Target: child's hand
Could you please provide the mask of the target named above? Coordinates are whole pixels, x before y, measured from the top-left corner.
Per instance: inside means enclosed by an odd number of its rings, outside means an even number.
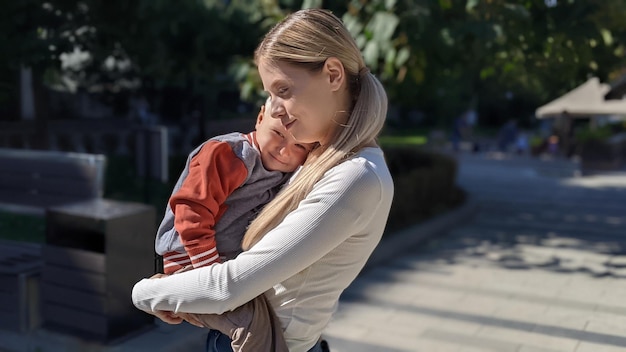
[[[157,273],[150,277],[150,279],[160,278],[167,277],[169,276],[169,275],[161,273]]]
[[[193,269],[194,268],[193,265],[188,265],[186,266],[181,268],[174,272],[173,274],[176,274],[188,271]]]

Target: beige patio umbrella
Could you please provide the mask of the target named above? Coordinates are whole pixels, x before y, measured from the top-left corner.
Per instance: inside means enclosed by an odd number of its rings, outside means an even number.
[[[593,77],[578,87],[558,98],[540,107],[536,111],[537,118],[555,118],[565,116],[583,118],[599,115],[626,115],[626,100],[605,100],[606,93],[610,90],[610,86],[600,82],[597,77]]]

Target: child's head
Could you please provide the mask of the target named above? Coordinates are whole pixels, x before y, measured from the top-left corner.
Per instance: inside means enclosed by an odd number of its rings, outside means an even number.
[[[260,152],[262,161],[265,168],[272,171],[293,172],[296,168],[304,163],[310,151],[314,148],[314,144],[308,143],[299,143],[294,138],[285,128],[279,119],[272,118],[269,113],[271,110],[269,97],[264,106],[262,106],[257,118],[256,127],[256,139]]]

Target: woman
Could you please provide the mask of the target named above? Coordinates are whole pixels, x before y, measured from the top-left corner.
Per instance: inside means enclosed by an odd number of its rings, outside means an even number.
[[[382,84],[367,70],[356,43],[338,18],[326,10],[310,9],[299,11],[287,17],[268,33],[255,52],[255,59],[264,87],[271,97],[271,117],[281,120],[288,132],[301,143],[319,142],[319,147],[312,151],[302,168],[284,190],[268,204],[248,228],[243,241],[244,252],[233,260],[160,279],[143,279],[133,288],[133,301],[137,307],[164,319],[163,311],[219,314],[231,310],[264,293],[282,324],[289,351],[317,351],[319,338],[337,306],[340,294],[354,280],[381,238],[387,219],[393,194],[393,184],[381,150],[376,144],[375,139],[383,127],[387,109],[387,98]],[[213,332],[209,336],[213,344],[225,337]]]

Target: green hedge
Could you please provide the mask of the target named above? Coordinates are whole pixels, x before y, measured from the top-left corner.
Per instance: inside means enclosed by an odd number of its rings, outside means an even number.
[[[394,181],[395,192],[387,227],[387,233],[421,222],[458,206],[465,200],[465,193],[456,185],[457,169],[457,164],[455,160],[448,156],[412,147],[384,147],[387,162]]]

